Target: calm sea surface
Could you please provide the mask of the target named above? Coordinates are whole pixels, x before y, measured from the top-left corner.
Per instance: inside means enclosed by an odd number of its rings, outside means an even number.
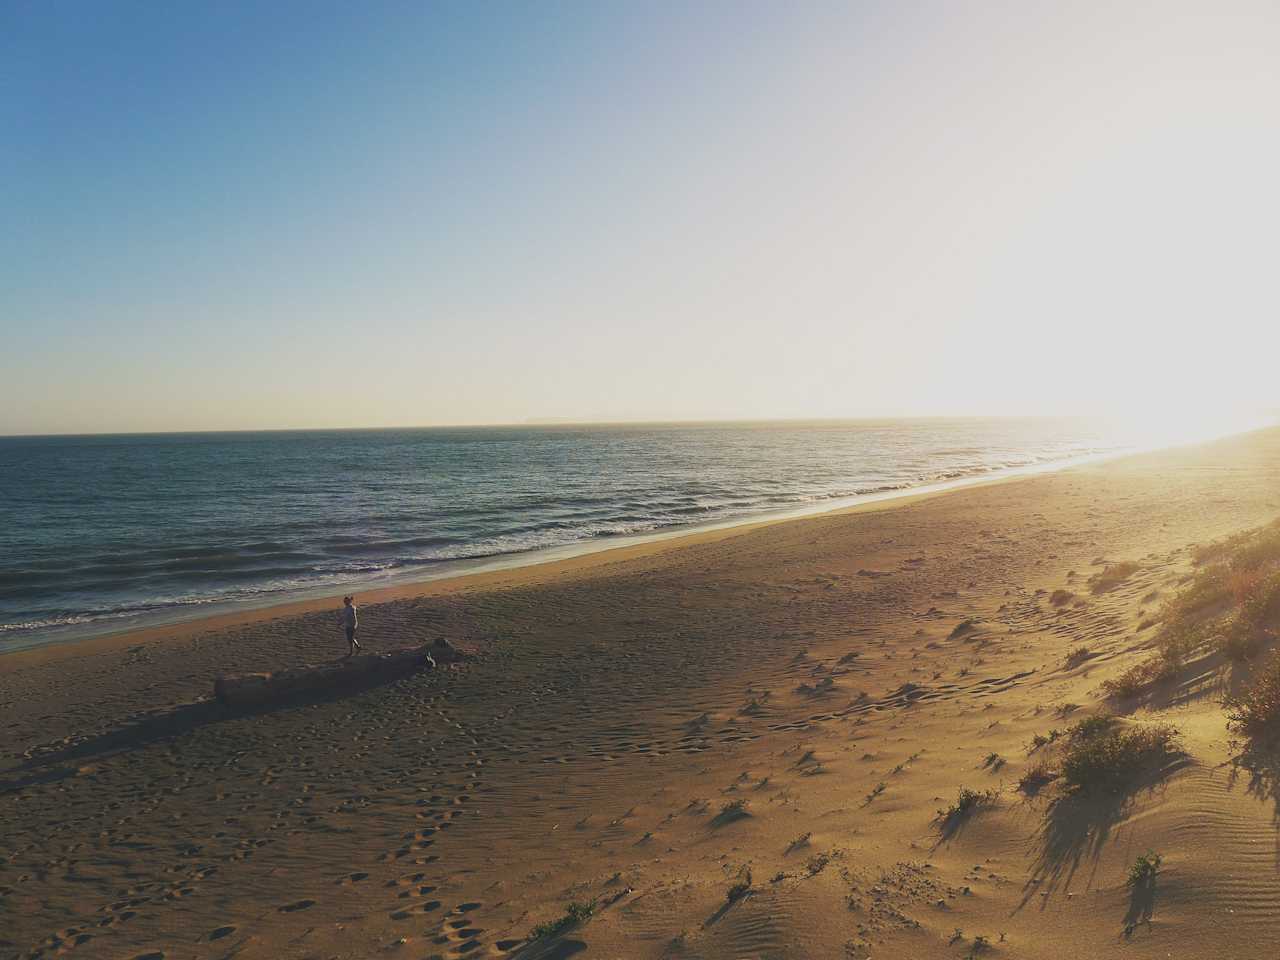
[[[471,428],[25,438],[0,439],[0,650],[202,614],[227,605],[263,605],[290,597],[434,576],[492,559],[747,517],[1125,449],[1135,440],[1090,421],[1007,420],[911,420],[802,423]]]

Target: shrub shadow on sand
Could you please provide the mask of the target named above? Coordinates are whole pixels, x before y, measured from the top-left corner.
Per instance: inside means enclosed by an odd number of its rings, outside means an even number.
[[[709,822],[712,829],[718,829],[751,817],[748,807],[748,802],[744,799],[737,799],[725,803],[719,812]]]
[[[1126,696],[1111,695],[1109,698],[1118,715],[1132,715],[1143,709],[1154,712],[1189,706],[1201,701],[1236,696],[1250,685],[1253,672],[1252,663],[1233,661],[1219,651],[1205,650],[1186,660],[1178,670],[1165,677],[1151,681],[1141,689]]]
[[[404,675],[393,675],[371,672],[339,687],[285,696],[271,702],[251,705],[231,705],[208,699],[155,710],[121,727],[52,748],[35,747],[27,751],[24,762],[0,772],[0,795],[21,790],[29,786],[60,780],[77,775],[77,768],[62,766],[133,750],[159,742],[176,739],[208,725],[345,699],[405,679]]]
[[[1157,879],[1153,876],[1144,882],[1131,884],[1129,904],[1123,922],[1123,934],[1126,939],[1131,938],[1139,926],[1144,925],[1150,927],[1154,911],[1157,883]]]
[[[1280,830],[1280,744],[1274,740],[1250,740],[1235,744],[1241,751],[1229,761],[1230,767],[1228,785],[1232,790],[1246,775],[1245,789],[1249,795],[1264,803],[1270,803],[1272,808],[1272,825]]]
[[[938,839],[931,850],[936,850],[957,837],[968,823],[976,816],[995,807],[999,798],[998,790],[978,791],[963,787],[959,792],[956,801],[947,809],[939,810],[934,822],[938,833]]]
[[[1192,763],[1185,754],[1177,754],[1162,766],[1133,779],[1114,791],[1080,791],[1061,794],[1050,801],[1042,823],[1033,836],[1032,878],[1025,887],[1015,912],[1020,911],[1038,897],[1042,911],[1054,893],[1068,888],[1082,867],[1087,868],[1086,888],[1091,885],[1098,861],[1115,827],[1128,818],[1137,797],[1157,791],[1173,773]]]
[[[581,953],[587,949],[587,944],[581,940],[565,938],[557,938],[550,940],[539,940],[530,942],[519,948],[509,955],[514,960],[566,960]]]

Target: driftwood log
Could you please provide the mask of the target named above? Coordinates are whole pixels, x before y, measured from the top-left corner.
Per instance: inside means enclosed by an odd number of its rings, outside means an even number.
[[[349,687],[364,686],[467,659],[467,655],[441,637],[435,643],[343,658],[325,663],[284,669],[272,672],[219,675],[214,682],[214,694],[218,701],[230,705],[253,705],[277,701],[302,694],[329,692]]]

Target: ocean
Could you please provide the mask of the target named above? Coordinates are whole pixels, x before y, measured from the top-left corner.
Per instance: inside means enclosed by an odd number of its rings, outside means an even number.
[[[960,481],[1132,449],[1138,440],[1096,420],[943,419],[929,420],[546,426],[0,438],[0,651],[309,596],[318,596],[593,548],[680,529],[824,507],[934,484]]]

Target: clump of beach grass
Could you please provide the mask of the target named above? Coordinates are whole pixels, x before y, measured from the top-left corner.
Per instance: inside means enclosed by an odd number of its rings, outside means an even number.
[[[1041,760],[1023,773],[1018,782],[1018,790],[1029,796],[1034,796],[1042,788],[1059,777],[1060,773],[1050,762]]]
[[[1195,560],[1199,568],[1179,593],[1165,603],[1158,617],[1160,629],[1153,642],[1153,654],[1103,684],[1104,692],[1120,701],[1140,697],[1156,685],[1178,678],[1192,660],[1216,654],[1229,661],[1240,663],[1254,659],[1275,640],[1280,623],[1280,520],[1196,550]]]
[[[1161,867],[1163,860],[1161,855],[1153,851],[1148,852],[1137,857],[1134,863],[1130,868],[1127,879],[1127,885],[1133,888],[1146,889],[1153,887]]]
[[[531,941],[557,936],[588,921],[593,915],[595,911],[595,904],[592,900],[581,902],[572,902],[568,905],[564,914],[558,918],[539,924],[533,928],[527,939]]]
[[[1050,782],[1061,780],[1066,790],[1075,793],[1094,792],[1119,792],[1145,779],[1156,776],[1184,756],[1177,729],[1166,723],[1137,724],[1106,715],[1095,715],[1082,719],[1065,731],[1054,730],[1048,737],[1038,735],[1033,742],[1038,745],[1031,751],[1041,750],[1036,763],[1025,771],[1018,782],[1018,791],[1032,796]]]
[[[1067,655],[1065,659],[1065,669],[1072,669],[1082,664],[1088,660],[1093,656],[1092,652],[1089,647],[1082,645],[1071,650]]]
[[[748,809],[749,801],[744,798],[729,800],[722,804],[720,811],[713,819],[713,824],[720,825],[726,824],[751,816]]]
[[[993,806],[997,803],[1000,793],[996,790],[980,791],[964,787],[959,790],[956,800],[947,808],[939,810],[936,819],[945,830],[954,828],[981,809]]]
[[[1112,717],[1098,715],[1082,720],[1070,729],[1061,758],[1060,771],[1064,784],[1072,791],[1115,791],[1158,772],[1183,754],[1177,728],[1165,723],[1145,724],[1125,724]]]
[[[812,877],[817,875],[823,871],[831,861],[831,854],[823,852],[814,855],[807,860],[805,866],[807,876]]]
[[[1063,734],[1061,730],[1055,728],[1050,730],[1048,734],[1034,734],[1028,748],[1028,754],[1033,753],[1057,741]]]
[[[730,886],[726,892],[726,901],[731,904],[741,899],[749,893],[752,887],[752,874],[749,867],[744,869],[737,880]]]

